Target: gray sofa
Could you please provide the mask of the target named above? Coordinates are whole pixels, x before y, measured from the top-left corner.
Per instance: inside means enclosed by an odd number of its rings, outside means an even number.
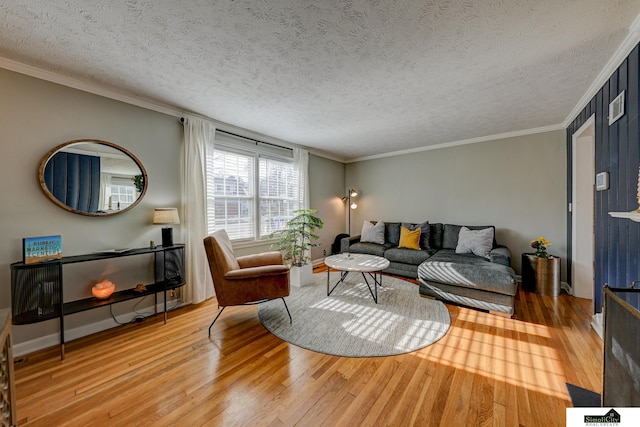
[[[435,298],[507,316],[512,316],[517,284],[514,271],[510,266],[510,251],[504,246],[498,245],[494,236],[493,247],[486,258],[472,254],[455,253],[458,242],[458,237],[463,226],[459,225],[435,223],[429,225],[429,248],[417,249],[398,248],[401,222],[385,222],[385,244],[360,242],[360,236],[346,237],[341,240],[341,252],[364,253],[384,257],[390,261],[390,266],[383,272],[418,279],[419,284],[419,292],[422,296]],[[472,230],[483,230],[494,226],[465,226]]]

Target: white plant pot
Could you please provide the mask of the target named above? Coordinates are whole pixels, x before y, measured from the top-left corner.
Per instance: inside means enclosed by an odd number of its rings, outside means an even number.
[[[296,266],[291,266],[290,271],[290,286],[300,287],[309,285],[313,283],[313,269],[311,263],[307,263],[300,267]]]

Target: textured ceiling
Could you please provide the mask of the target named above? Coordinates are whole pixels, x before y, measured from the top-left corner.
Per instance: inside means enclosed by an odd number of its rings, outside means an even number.
[[[559,124],[564,121],[629,32],[629,27],[640,12],[640,0],[234,0],[119,0],[0,0],[0,56],[105,88],[193,112],[257,132],[324,151],[346,159]]]

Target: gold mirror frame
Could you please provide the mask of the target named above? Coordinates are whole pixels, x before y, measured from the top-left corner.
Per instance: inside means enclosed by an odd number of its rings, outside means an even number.
[[[86,216],[100,217],[111,216],[131,210],[134,207],[140,202],[146,193],[148,188],[148,177],[145,168],[137,157],[132,153],[126,149],[113,143],[107,141],[95,139],[79,139],[66,142],[55,147],[46,154],[41,161],[38,170],[38,177],[41,188],[47,197],[58,206],[70,212]],[[47,164],[55,154],[67,147],[81,143],[96,144],[110,147],[124,154],[136,164],[140,171],[144,185],[142,190],[135,201],[125,208],[111,211],[93,213],[76,209],[67,205],[56,198],[50,189],[46,186],[44,173]]]

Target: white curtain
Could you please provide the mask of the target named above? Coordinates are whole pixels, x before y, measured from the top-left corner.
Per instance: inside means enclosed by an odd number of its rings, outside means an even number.
[[[101,173],[100,176],[100,189],[99,198],[98,209],[105,211],[112,208],[109,205],[111,194],[111,174]]]
[[[184,294],[184,303],[199,303],[215,295],[203,242],[208,233],[207,216],[206,172],[206,160],[208,150],[213,150],[215,133],[215,126],[210,122],[196,117],[186,117],[184,124],[183,179],[182,199],[184,211],[183,215],[184,219],[183,234],[185,245],[185,253],[186,283]]]
[[[298,175],[298,191],[299,209],[310,209],[309,195],[308,193],[309,185],[308,164],[309,154],[307,150],[299,148],[293,148],[294,162]]]
[[[299,209],[309,209],[310,205],[308,191],[309,186],[308,165],[308,160],[309,156],[307,150],[299,148],[294,148],[293,150],[294,162],[296,170],[298,174],[298,202]],[[311,257],[311,251],[307,250],[305,255],[309,260]]]

